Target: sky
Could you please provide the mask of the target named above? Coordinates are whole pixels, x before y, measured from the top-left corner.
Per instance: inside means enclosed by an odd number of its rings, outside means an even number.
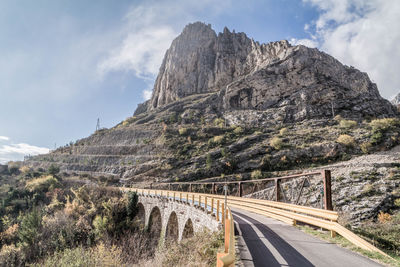
[[[219,33],[225,26],[237,32],[244,32],[251,38],[262,43],[286,39],[292,43],[315,47],[334,56],[344,64],[353,66],[369,74],[371,80],[377,84],[382,96],[389,99],[400,91],[400,50],[397,46],[400,42],[400,0],[236,0],[204,1],[180,0],[172,1],[82,0],[58,1],[48,0],[0,0],[0,163],[23,159],[24,155],[37,155],[94,133],[98,117],[101,127],[111,127],[133,114],[138,104],[149,98],[162,59],[171,42],[182,30],[186,24],[197,21],[208,23]]]

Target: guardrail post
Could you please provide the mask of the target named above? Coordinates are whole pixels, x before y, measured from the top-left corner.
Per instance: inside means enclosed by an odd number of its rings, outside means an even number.
[[[238,182],[238,191],[239,197],[242,197],[243,192],[242,183],[240,182]]]
[[[198,202],[200,208],[201,206],[201,195],[199,195],[199,201]]]
[[[215,213],[214,212],[214,198],[211,198],[211,214]]]
[[[216,216],[216,220],[219,221],[219,217],[220,207],[220,200],[217,200],[217,209],[216,213],[217,211]]]
[[[192,192],[192,184],[189,184],[189,192]]]
[[[189,194],[187,192],[186,197],[186,203],[189,204]]]
[[[192,204],[193,208],[195,204],[195,196],[196,195],[192,194]]]
[[[173,193],[173,201],[175,201],[176,197],[176,195],[174,191]]]
[[[205,212],[207,213],[208,212],[207,201],[208,203],[207,198],[207,196],[205,196],[205,201],[204,199],[205,205]]]
[[[180,191],[179,196],[179,201],[182,201],[182,193]]]
[[[225,210],[224,203],[222,203],[221,206],[221,212],[222,212],[221,216],[222,220],[222,224],[225,225]]]
[[[280,201],[280,181],[281,183],[280,179],[275,179],[275,201],[278,201],[276,202]]]
[[[333,210],[332,202],[331,187],[331,171],[329,170],[324,170],[323,169],[322,174],[324,185],[324,206],[326,210]]]

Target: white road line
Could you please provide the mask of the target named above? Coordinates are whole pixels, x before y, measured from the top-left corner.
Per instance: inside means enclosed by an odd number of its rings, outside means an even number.
[[[281,266],[288,266],[288,264],[284,258],[282,256],[269,241],[265,237],[261,231],[249,221],[240,216],[236,214],[233,215],[236,216],[245,222],[250,225],[255,232],[259,238],[263,243],[269,250],[270,251]]]

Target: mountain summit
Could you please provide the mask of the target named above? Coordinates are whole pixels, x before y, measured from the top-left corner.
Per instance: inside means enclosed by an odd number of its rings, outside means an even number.
[[[396,112],[392,105],[380,96],[376,84],[372,83],[367,74],[352,67],[345,66],[331,56],[314,48],[309,48],[301,45],[292,47],[286,40],[264,44],[260,44],[247,37],[245,33],[230,32],[226,27],[219,35],[212,29],[210,24],[196,22],[185,27],[182,32],[172,43],[170,47],[166,52],[155,83],[151,99],[137,110],[136,114],[146,111],[154,110],[191,95],[216,92],[218,96],[219,109],[224,111],[245,110],[251,110],[271,112],[275,116],[265,116],[269,119],[278,119],[290,122],[319,117],[331,117],[338,114],[348,117],[381,116],[392,115]]]

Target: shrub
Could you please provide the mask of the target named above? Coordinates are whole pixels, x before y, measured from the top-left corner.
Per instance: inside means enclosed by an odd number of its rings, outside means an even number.
[[[23,245],[28,246],[35,244],[38,238],[39,231],[42,225],[42,217],[41,213],[37,209],[33,209],[30,213],[28,213],[21,218],[21,223],[20,228],[18,232],[19,239]]]
[[[280,137],[281,136],[285,136],[288,132],[288,129],[286,128],[281,128],[279,132]]]
[[[27,166],[23,166],[19,168],[19,171],[24,174],[26,174],[30,172],[31,168]]]
[[[281,138],[277,137],[273,137],[270,142],[270,144],[274,149],[279,150],[282,148],[283,142]]]
[[[127,213],[128,217],[132,220],[136,215],[138,211],[138,206],[137,208],[138,200],[138,196],[136,192],[128,192],[127,197],[128,195],[128,201],[126,209],[127,209]]]
[[[57,165],[53,164],[52,163],[49,167],[48,172],[49,174],[54,175],[58,174],[60,170],[60,169]]]
[[[10,244],[12,245],[5,245],[1,248],[0,253],[0,266],[24,266],[23,255],[23,254],[20,247],[17,248],[14,244]]]
[[[209,169],[210,169],[212,165],[212,160],[210,152],[208,155],[207,153],[206,162],[206,168]]]
[[[346,146],[350,147],[354,147],[355,145],[355,141],[353,137],[345,134],[342,134],[344,135],[340,135],[337,139],[337,142]]]
[[[341,121],[340,119],[339,127],[345,129],[354,128],[357,124],[357,122],[352,120],[348,120],[342,119]]]
[[[59,182],[58,181],[55,177],[51,175],[46,175],[48,176],[44,176],[28,181],[25,186],[30,192],[46,192],[55,188],[59,186]]]
[[[237,135],[240,135],[244,133],[244,129],[242,127],[238,126],[232,131]]]
[[[179,130],[179,134],[182,135],[186,135],[188,133],[188,129],[186,128],[180,128]]]
[[[397,207],[400,207],[400,198],[399,198],[394,201],[394,205]]]
[[[108,220],[107,217],[103,216],[97,215],[93,221],[94,233],[96,237],[96,239],[101,239],[107,231]]]
[[[213,138],[213,142],[217,144],[222,144],[224,142],[225,138],[225,137],[224,135],[220,135],[218,136],[214,136]]]
[[[259,170],[255,170],[251,172],[251,179],[261,179],[262,177],[262,172]]]
[[[365,142],[361,144],[360,147],[363,153],[367,154],[367,152],[368,154],[370,150],[372,146],[373,145],[369,142]]]
[[[378,215],[378,221],[381,223],[386,223],[390,221],[391,221],[392,218],[390,214],[382,212],[381,210],[380,213]]]
[[[385,131],[393,127],[398,126],[400,125],[400,120],[395,118],[385,118],[383,119],[379,119],[373,120],[368,124],[372,127],[373,131],[377,131],[377,130],[381,131]]]
[[[79,247],[58,252],[53,255],[48,257],[42,264],[35,264],[34,266],[40,266],[49,267],[56,266],[60,267],[79,266],[123,266],[120,255],[123,251],[115,246],[106,246],[102,243],[101,243],[95,247],[90,249],[86,249],[82,247]]]
[[[214,121],[214,125],[215,125],[222,128],[222,126],[223,128],[225,124],[225,120],[222,118],[216,118]]]

